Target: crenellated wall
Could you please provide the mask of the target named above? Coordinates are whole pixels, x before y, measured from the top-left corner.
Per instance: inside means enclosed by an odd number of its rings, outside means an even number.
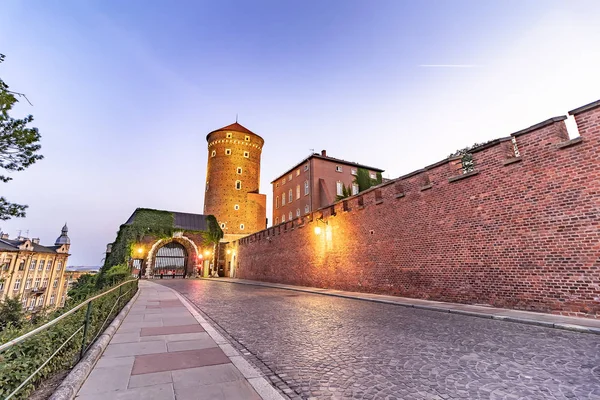
[[[447,159],[379,186],[293,221],[284,223],[231,243],[228,250],[238,258],[235,262],[236,276],[241,278],[301,285],[388,294],[445,301],[480,304],[600,318],[600,101],[572,111],[581,137],[569,140],[563,117],[554,118],[472,150],[475,170],[464,174],[459,159]],[[513,140],[518,148],[518,157],[515,153]]]

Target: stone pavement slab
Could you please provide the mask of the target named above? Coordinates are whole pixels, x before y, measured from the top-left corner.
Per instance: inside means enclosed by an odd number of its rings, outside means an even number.
[[[199,399],[283,399],[284,397],[271,386],[257,371],[235,351],[229,342],[214,330],[187,301],[171,289],[146,281],[141,281],[139,295],[130,311],[78,393],[76,398],[84,400],[111,399],[123,400],[136,399],[176,400]]]

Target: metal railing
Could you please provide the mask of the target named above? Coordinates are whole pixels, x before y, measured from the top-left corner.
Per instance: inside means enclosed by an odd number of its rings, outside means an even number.
[[[116,315],[115,310],[120,311],[121,299],[131,293],[133,289],[137,289],[137,280],[133,279],[122,283],[104,292],[87,299],[58,317],[20,336],[0,345],[0,358],[3,363],[7,361],[4,353],[15,346],[26,345],[27,340],[54,327],[60,328],[59,322],[63,321],[65,325],[69,326],[75,331],[63,335],[69,337],[65,340],[51,344],[56,345],[60,344],[56,350],[49,356],[43,359],[43,363],[6,396],[4,400],[12,399],[45,368],[54,358],[58,356],[68,343],[80,339],[80,345],[71,347],[70,354],[65,355],[69,365],[59,362],[60,367],[65,368],[73,365],[83,358],[85,353],[103,331],[107,323]],[[26,356],[15,351],[15,359]],[[8,375],[3,366],[2,374]],[[107,297],[112,294],[114,301]],[[14,363],[18,367],[22,363]],[[95,299],[97,306],[93,307]],[[61,368],[52,372],[58,372]]]

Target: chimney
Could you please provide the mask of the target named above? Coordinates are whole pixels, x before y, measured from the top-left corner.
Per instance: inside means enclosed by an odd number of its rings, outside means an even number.
[[[0,239],[9,239],[9,234],[7,233],[2,232],[0,236]]]
[[[326,150],[322,150],[321,152],[321,156],[326,157],[327,157],[327,155]]]
[[[39,238],[33,238],[32,241],[32,243],[37,244],[39,244],[40,240]]]

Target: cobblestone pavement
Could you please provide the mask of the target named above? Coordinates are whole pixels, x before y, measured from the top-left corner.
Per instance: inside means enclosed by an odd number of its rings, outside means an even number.
[[[600,338],[596,335],[570,332],[540,327],[402,307],[386,304],[296,292],[286,290],[200,280],[158,281],[174,288],[187,297],[273,372],[272,380],[282,379],[298,396],[290,395],[295,398],[414,399],[600,399]]]

